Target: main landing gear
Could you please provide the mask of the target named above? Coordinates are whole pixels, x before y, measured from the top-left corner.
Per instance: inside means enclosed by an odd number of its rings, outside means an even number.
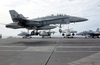
[[[37,29],[35,32],[35,30],[31,32],[31,35],[38,35],[39,34]]]

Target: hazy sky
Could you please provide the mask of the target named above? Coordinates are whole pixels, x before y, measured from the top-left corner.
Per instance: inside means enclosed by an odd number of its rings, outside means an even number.
[[[12,23],[11,16],[10,18],[9,10],[13,10],[12,9],[17,11],[18,13],[22,14],[26,17],[29,17],[29,19],[45,16],[53,14],[64,14],[74,16],[81,17],[89,19],[88,21],[79,23],[75,23],[75,24],[73,23],[69,25],[71,29],[72,27],[73,29],[78,31],[79,32],[86,30],[96,30],[96,28],[100,28],[100,0],[0,0],[0,23],[5,23],[3,24]],[[13,29],[5,28],[5,25],[0,25],[0,34],[4,35],[4,36],[8,35],[6,36],[15,36],[22,31],[28,31],[25,29],[19,29],[17,30]],[[68,25],[66,25],[62,28],[63,30],[68,28]],[[57,31],[55,32],[58,32],[59,28],[54,29],[52,29]],[[58,36],[58,33],[56,33],[57,34]]]

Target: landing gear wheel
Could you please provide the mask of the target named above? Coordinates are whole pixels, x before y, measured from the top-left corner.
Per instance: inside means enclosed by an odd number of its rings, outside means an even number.
[[[36,32],[36,36],[37,35],[40,33]]]
[[[44,36],[41,37],[44,38]]]
[[[31,35],[34,35],[34,31],[33,32],[32,30]]]
[[[72,37],[73,36],[76,34],[72,33]]]
[[[63,37],[65,34],[62,34]]]
[[[50,36],[49,32],[48,35],[49,36]]]

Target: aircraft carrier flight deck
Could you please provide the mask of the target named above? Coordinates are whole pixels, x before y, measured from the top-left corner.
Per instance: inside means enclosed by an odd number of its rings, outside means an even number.
[[[100,38],[95,38],[97,39],[91,38],[35,38],[27,39],[15,38],[11,38],[9,39],[0,39],[0,65],[100,65]]]

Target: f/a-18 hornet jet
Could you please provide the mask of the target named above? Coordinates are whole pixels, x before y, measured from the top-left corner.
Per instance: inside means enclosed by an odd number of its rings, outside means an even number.
[[[43,17],[32,19],[28,19],[21,14],[18,14],[15,10],[11,10],[9,11],[11,16],[11,17],[13,21],[13,23],[7,24],[6,27],[8,28],[17,29],[21,28],[25,28],[29,30],[33,30],[31,33],[31,35],[38,35],[38,30],[44,30],[56,28],[56,26],[50,26],[50,24],[60,24],[61,27],[61,24],[66,24],[78,22],[86,21],[89,19],[78,17],[66,15],[60,15],[62,14],[58,15],[54,16],[54,15]]]
[[[98,27],[96,31],[88,30],[90,31],[84,31],[76,34],[79,35],[85,36],[85,38],[92,37],[93,38],[97,38],[95,37],[99,38],[100,34],[99,28]]]

